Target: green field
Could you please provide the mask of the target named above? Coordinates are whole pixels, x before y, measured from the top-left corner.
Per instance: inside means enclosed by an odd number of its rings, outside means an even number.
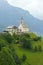
[[[25,54],[27,58],[26,62],[23,63],[23,65],[27,65],[28,63],[32,65],[43,65],[43,51],[41,52],[32,52],[28,50],[24,49],[21,49],[19,46],[21,45],[14,45],[15,51],[20,58],[23,54]]]

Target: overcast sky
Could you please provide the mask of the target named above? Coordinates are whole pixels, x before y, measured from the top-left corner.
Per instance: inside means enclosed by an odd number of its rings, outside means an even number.
[[[31,14],[35,17],[40,18],[38,19],[43,19],[43,0],[7,0],[10,5],[14,6],[19,7],[26,10],[30,12],[30,14]]]

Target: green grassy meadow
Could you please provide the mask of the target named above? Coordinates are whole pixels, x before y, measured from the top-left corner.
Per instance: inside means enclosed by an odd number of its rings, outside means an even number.
[[[22,49],[18,46],[21,46],[19,45],[14,44],[16,45],[14,46],[16,54],[20,57],[22,57],[23,54],[25,54],[27,58],[27,59],[23,64],[23,65],[27,65],[29,63],[32,65],[43,65],[43,51],[41,52],[32,52],[28,50],[24,49]]]

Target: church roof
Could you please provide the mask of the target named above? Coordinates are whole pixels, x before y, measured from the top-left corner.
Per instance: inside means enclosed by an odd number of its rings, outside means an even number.
[[[16,29],[18,27],[11,25],[13,26],[8,26],[7,29],[11,29],[12,28]]]

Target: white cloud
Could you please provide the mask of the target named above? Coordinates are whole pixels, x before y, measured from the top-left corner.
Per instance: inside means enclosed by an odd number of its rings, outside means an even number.
[[[22,8],[23,9],[28,10],[30,13],[31,14],[35,17],[40,18],[38,19],[43,19],[43,0],[7,0],[10,5]]]
[[[26,0],[28,1],[24,0],[7,0],[9,4],[10,4],[17,7],[24,8],[25,6],[31,2],[31,1]]]

